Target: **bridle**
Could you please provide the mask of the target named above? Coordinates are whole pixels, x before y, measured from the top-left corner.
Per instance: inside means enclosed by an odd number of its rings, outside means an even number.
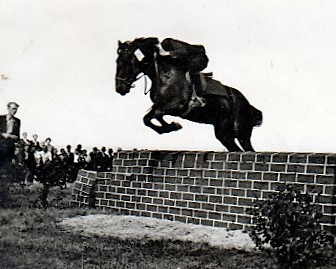
[[[144,94],[147,95],[150,91],[152,89],[147,90],[147,85],[146,72],[142,72],[143,74],[138,77],[135,77],[136,71],[136,69],[134,59],[132,59],[131,63],[133,74],[133,78],[129,79],[116,76],[115,79],[119,81],[121,81],[131,88],[132,88],[136,87],[132,84],[134,83],[140,79],[140,78],[145,77]],[[128,51],[132,52],[132,51],[126,48],[127,49],[122,49],[122,51]],[[156,69],[157,72],[157,63],[155,67]],[[119,50],[121,50],[120,48]]]
[[[116,75],[115,79],[123,82],[129,86],[132,87],[132,85],[134,81],[131,82],[129,81],[125,78],[117,77]]]
[[[131,61],[132,70],[133,74],[132,77],[134,78],[129,79],[116,76],[115,79],[121,81],[126,84],[130,87],[134,87],[131,85],[136,81],[142,77],[136,78],[136,70],[134,60],[133,58]],[[132,51],[126,48],[127,49],[118,49],[121,51],[128,52],[132,52]]]

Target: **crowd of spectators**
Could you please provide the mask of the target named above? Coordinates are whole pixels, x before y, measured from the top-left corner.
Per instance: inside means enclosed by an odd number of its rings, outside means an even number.
[[[54,181],[69,182],[73,182],[76,178],[79,169],[83,169],[103,172],[112,170],[113,150],[102,147],[100,150],[95,146],[90,153],[80,145],[79,143],[73,151],[72,146],[68,145],[64,148],[59,149],[52,145],[52,141],[50,137],[42,141],[38,141],[38,134],[33,134],[31,141],[28,137],[27,133],[23,133],[21,139],[16,143],[15,156],[15,160],[17,164],[25,169],[25,182],[32,182],[35,178],[39,181],[52,177]]]

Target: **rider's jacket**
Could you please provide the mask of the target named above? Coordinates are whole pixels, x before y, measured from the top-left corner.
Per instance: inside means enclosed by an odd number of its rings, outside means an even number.
[[[202,56],[205,55],[205,50],[204,46],[200,45],[192,45],[182,41],[170,38],[165,38],[161,43],[162,48],[165,50],[170,52],[171,57],[176,58],[183,58],[188,59],[202,55]]]

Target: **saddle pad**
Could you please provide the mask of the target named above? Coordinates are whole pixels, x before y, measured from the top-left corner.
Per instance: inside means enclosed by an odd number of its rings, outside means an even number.
[[[203,91],[204,94],[209,94],[223,96],[227,96],[232,95],[232,92],[233,88],[223,84],[216,80],[212,79],[212,73],[201,73],[201,79]],[[189,73],[188,71],[185,75],[186,79],[190,84],[191,82]]]
[[[202,76],[202,82],[206,83],[206,88],[205,86],[204,94],[209,94],[223,96],[228,96],[232,94],[232,92],[233,88],[228,86],[224,85],[218,81],[207,77]]]

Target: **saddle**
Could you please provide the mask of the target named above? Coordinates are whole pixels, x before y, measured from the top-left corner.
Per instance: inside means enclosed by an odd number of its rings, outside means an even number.
[[[213,74],[213,72],[209,72],[205,73],[200,73],[201,80],[202,86],[202,92],[205,93],[206,93],[207,85],[206,78],[212,78]],[[186,72],[185,76],[186,80],[190,83],[192,83],[189,72]]]
[[[219,84],[223,85],[221,83],[217,81],[212,79],[213,77],[213,72],[201,72],[200,74],[202,85],[202,91],[204,95],[210,94],[214,95],[227,96],[228,94],[229,93],[225,90],[223,90],[223,87],[218,87],[218,83]],[[187,72],[185,76],[187,81],[192,84],[189,73]]]

